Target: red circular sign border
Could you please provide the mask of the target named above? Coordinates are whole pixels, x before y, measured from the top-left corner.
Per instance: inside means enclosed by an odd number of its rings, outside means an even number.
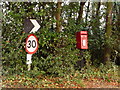
[[[28,37],[26,38],[26,42],[25,49],[27,53],[28,51],[28,54],[34,54],[38,49],[38,38],[33,34],[32,34],[28,35]],[[29,52],[26,47],[27,43],[27,41],[30,36],[34,36],[37,41],[37,47],[33,52]]]

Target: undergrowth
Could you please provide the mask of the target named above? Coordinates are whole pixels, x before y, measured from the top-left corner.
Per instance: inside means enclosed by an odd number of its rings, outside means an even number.
[[[79,78],[86,79],[97,78],[105,80],[109,81],[107,82],[114,81],[118,81],[118,83],[120,78],[119,77],[119,66],[115,65],[113,62],[109,62],[107,63],[109,64],[105,65],[101,63],[99,66],[100,67],[90,66],[86,66],[83,68],[82,68],[80,72],[78,71],[76,71],[75,76]]]

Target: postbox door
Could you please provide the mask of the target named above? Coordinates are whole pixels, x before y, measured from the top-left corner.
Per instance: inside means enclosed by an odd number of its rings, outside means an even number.
[[[80,46],[81,44],[81,49],[88,49],[88,39],[87,35],[81,35],[81,42]]]

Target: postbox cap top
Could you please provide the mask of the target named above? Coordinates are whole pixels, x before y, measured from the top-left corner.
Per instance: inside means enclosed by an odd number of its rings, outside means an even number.
[[[80,31],[80,34],[88,34],[88,31]]]

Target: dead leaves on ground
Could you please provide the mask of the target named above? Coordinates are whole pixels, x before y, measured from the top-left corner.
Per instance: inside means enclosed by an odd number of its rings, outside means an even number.
[[[3,77],[2,86],[2,87],[7,88],[118,88],[119,86],[117,81],[112,81],[112,79],[109,83],[107,80],[105,80],[97,78],[82,79],[82,81],[79,77],[79,79],[71,76],[70,78],[66,78],[54,77],[41,76],[40,78],[32,78],[24,76],[16,75],[17,76],[7,77]]]

